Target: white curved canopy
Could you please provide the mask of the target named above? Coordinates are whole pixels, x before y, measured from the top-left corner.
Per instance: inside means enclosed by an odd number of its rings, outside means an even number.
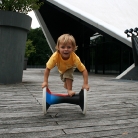
[[[138,26],[138,19],[137,21],[138,13],[138,0],[46,0],[49,2],[70,13],[90,24],[103,31],[121,41],[131,47],[131,42],[129,37],[128,39],[125,33],[124,35],[124,31],[127,29],[134,28]]]

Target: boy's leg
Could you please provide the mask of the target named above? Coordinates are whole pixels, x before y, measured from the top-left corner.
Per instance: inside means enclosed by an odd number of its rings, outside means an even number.
[[[74,93],[76,92],[72,91],[72,84],[73,80],[66,78],[65,81],[67,91],[69,95],[70,96],[72,96],[76,94]]]
[[[75,68],[70,68],[72,69],[68,69],[65,73],[61,75],[61,78],[64,83],[64,86],[67,90],[69,95],[72,96],[76,93],[72,91],[73,75],[74,69]]]

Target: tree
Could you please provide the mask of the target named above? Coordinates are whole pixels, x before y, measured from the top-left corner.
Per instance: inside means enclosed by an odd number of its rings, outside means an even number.
[[[36,53],[31,54],[29,58],[28,59],[28,65],[45,65],[49,58],[52,54],[52,52],[49,46],[43,33],[41,28],[35,28],[37,29],[32,29],[29,31],[27,39],[29,39],[33,42],[32,43],[35,47]]]
[[[39,2],[39,0],[0,0],[0,10],[10,11],[22,13],[28,14],[29,11],[30,13],[30,11],[39,9],[42,4],[43,6],[43,2]]]
[[[32,42],[29,38],[26,43],[25,53],[25,57],[28,58],[32,55],[30,54],[36,53],[35,45],[34,47],[32,43],[33,41]]]

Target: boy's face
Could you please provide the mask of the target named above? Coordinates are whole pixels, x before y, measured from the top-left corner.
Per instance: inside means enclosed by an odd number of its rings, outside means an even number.
[[[65,44],[64,43],[60,43],[58,47],[58,50],[61,55],[61,57],[65,60],[69,59],[70,55],[73,51],[73,47],[71,43],[69,42]]]

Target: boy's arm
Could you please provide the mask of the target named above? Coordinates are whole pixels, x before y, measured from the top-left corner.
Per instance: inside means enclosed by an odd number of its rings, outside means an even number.
[[[83,80],[84,80],[82,88],[87,90],[88,91],[89,90],[88,79],[88,73],[86,69],[82,72],[83,76]]]
[[[46,67],[44,74],[44,82],[42,84],[42,88],[47,87],[48,87],[48,79],[50,71],[51,70]]]

